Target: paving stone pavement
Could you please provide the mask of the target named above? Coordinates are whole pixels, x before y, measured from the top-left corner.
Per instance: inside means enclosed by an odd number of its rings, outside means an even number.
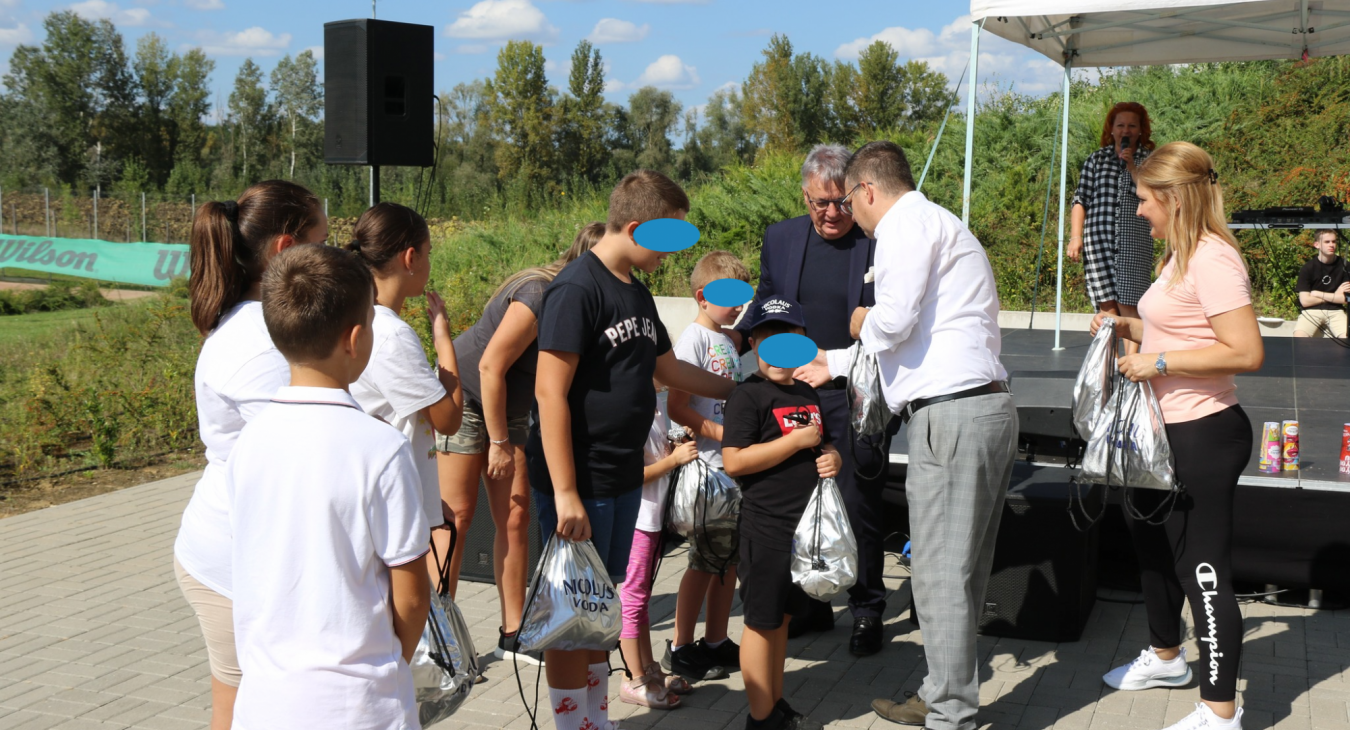
[[[204,728],[209,718],[209,677],[205,652],[194,617],[172,577],[171,546],[197,474],[191,474],[0,520],[0,729]],[[1195,688],[1124,693],[1105,688],[1098,679],[1106,670],[1135,656],[1148,640],[1142,605],[1098,601],[1081,641],[1061,644],[981,637],[981,727],[1034,730],[1157,730],[1189,713],[1199,695]],[[1240,687],[1247,729],[1350,730],[1350,611],[1313,611],[1251,603],[1243,606],[1246,636]],[[874,716],[868,704],[876,697],[900,698],[919,687],[925,670],[921,635],[908,620],[909,591],[903,568],[892,566],[886,619],[887,645],[881,654],[857,660],[847,652],[849,616],[839,600],[836,629],[790,642],[785,692],[793,706],[836,728],[898,728]],[[494,586],[467,582],[460,587],[460,603],[486,661],[487,682],[476,687],[470,701],[440,728],[528,728],[530,724],[511,666],[490,659],[499,619]],[[630,729],[743,727],[746,705],[740,673],[726,680],[701,684],[678,711],[663,713],[612,701],[610,713]],[[664,562],[652,605],[653,635],[660,650],[671,631],[675,593],[685,562],[674,554]],[[524,669],[519,679],[532,699],[536,670]],[[549,726],[547,688],[541,687],[541,726]],[[732,619],[732,636],[740,636],[739,606]],[[611,697],[617,696],[621,674],[610,680]],[[1187,642],[1192,657],[1198,656],[1193,638]]]

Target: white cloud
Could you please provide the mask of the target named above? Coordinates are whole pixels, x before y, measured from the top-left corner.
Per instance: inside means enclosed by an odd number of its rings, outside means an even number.
[[[638,42],[646,38],[650,30],[650,24],[644,24],[640,26],[628,21],[612,18],[602,18],[596,25],[588,37],[589,41],[596,44]]]
[[[222,0],[184,0],[184,5],[189,8],[196,10],[206,11],[215,10],[223,10],[225,6]]]
[[[138,27],[151,25],[151,12],[145,8],[134,8],[123,10],[115,3],[104,0],[85,0],[71,5],[69,9],[81,17],[90,20],[109,19],[117,26]],[[154,23],[159,26],[164,23]]]
[[[324,61],[324,46],[310,46],[302,50],[311,52],[314,58],[318,61]]]
[[[916,60],[927,63],[930,68],[946,75],[950,84],[955,84],[966,67],[970,54],[971,15],[962,15],[940,29],[937,33],[925,28],[888,27],[872,35],[855,39],[836,48],[834,56],[842,60],[856,60],[862,51],[877,40],[888,42],[899,54],[901,61]],[[1059,90],[1062,70],[1055,62],[988,32],[981,35],[979,67],[980,96],[986,99],[991,91],[1011,89],[1015,94],[1042,95]],[[966,92],[963,86],[961,104],[965,101]],[[992,85],[989,91],[985,90],[986,85]]]
[[[22,44],[31,43],[35,40],[35,36],[27,25],[20,23],[16,27],[10,28],[0,27],[0,46],[17,45]]]
[[[695,67],[685,64],[677,55],[669,54],[662,56],[648,66],[640,77],[625,87],[635,89],[648,86],[672,90],[692,89],[702,83]]]
[[[528,0],[482,0],[463,13],[451,24],[445,28],[445,35],[456,38],[491,40],[526,39],[549,43],[557,38],[559,30],[549,22],[545,15]]]
[[[466,55],[482,54],[489,50],[488,46],[480,44],[465,44],[456,47],[454,52],[457,54]]]
[[[433,52],[433,60],[438,61],[442,61],[446,60],[447,56],[439,51]]]
[[[937,51],[939,46],[939,39],[932,31],[925,28],[911,29],[900,27],[889,27],[867,38],[860,38],[840,46],[835,51],[836,58],[847,60],[856,60],[862,51],[878,40],[889,43],[902,57],[921,57],[931,55]]]
[[[236,33],[230,32],[221,33],[214,31],[200,31],[197,36],[201,46],[206,53],[219,56],[275,56],[288,47],[292,38],[291,33],[274,34],[261,27],[255,26]]]

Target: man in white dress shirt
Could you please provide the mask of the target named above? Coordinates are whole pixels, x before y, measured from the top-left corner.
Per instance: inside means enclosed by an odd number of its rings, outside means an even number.
[[[858,224],[875,240],[875,307],[855,309],[850,328],[867,352],[877,354],[886,402],[908,427],[909,460],[905,488],[910,511],[914,602],[923,635],[928,672],[919,693],[901,704],[884,698],[873,702],[874,711],[890,721],[940,730],[973,730],[979,702],[976,630],[988,580],[998,526],[1016,452],[1018,418],[1006,384],[1007,373],[999,361],[1001,337],[997,322],[999,307],[993,273],[982,245],[954,215],[917,193],[904,151],[892,142],[870,142],[855,153],[846,172],[849,205]]]

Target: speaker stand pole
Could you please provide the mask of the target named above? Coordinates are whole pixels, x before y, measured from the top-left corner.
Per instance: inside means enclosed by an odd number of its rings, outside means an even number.
[[[379,177],[380,171],[380,166],[371,166],[370,171],[370,185],[369,192],[370,206],[372,207],[380,202],[380,181]]]

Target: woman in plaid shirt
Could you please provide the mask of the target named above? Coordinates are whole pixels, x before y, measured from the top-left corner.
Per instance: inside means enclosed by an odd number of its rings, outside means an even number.
[[[1078,187],[1072,202],[1070,243],[1067,252],[1072,261],[1083,258],[1088,295],[1099,311],[1137,318],[1137,303],[1151,283],[1154,260],[1154,244],[1147,221],[1137,216],[1138,203],[1133,174],[1154,147],[1149,117],[1144,107],[1136,102],[1116,103],[1107,115],[1101,137],[1101,148],[1092,153],[1083,164]]]

